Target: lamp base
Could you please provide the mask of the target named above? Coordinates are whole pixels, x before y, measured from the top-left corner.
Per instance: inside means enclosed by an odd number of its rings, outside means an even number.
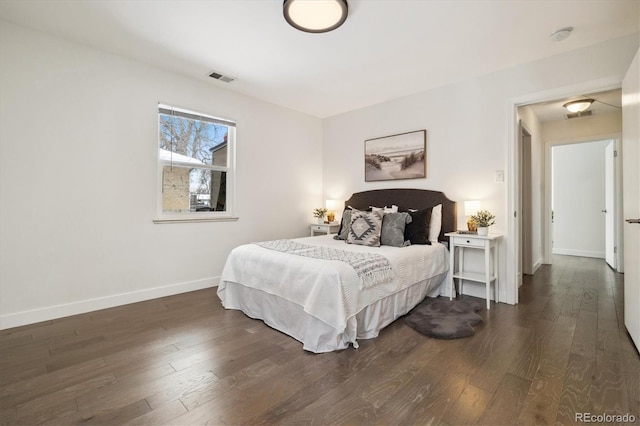
[[[468,230],[471,231],[477,231],[477,224],[474,220],[470,218],[467,222]]]

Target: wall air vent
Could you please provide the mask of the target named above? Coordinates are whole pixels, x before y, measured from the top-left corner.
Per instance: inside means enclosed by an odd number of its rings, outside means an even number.
[[[220,73],[215,72],[211,72],[209,75],[209,77],[228,83],[229,83],[235,80],[236,78],[220,74]]]
[[[590,116],[592,115],[592,111],[588,110],[586,111],[573,113],[567,114],[567,119],[569,119],[581,117]]]

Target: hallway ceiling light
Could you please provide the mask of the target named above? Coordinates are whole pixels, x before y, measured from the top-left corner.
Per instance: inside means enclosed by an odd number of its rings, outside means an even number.
[[[293,27],[301,31],[312,33],[321,33],[331,31],[341,26],[346,20],[348,13],[348,6],[346,0],[284,0],[283,7],[283,13],[286,20]]]
[[[563,105],[569,112],[574,113],[579,113],[584,111],[588,109],[594,101],[594,99],[582,99],[568,102]]]

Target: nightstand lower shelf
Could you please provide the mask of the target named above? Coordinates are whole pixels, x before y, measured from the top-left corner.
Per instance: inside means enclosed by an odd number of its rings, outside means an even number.
[[[485,274],[480,273],[468,272],[465,271],[461,272],[456,272],[451,276],[456,279],[460,279],[477,282],[486,283],[486,279]],[[489,275],[489,281],[492,282],[498,278],[494,275]]]

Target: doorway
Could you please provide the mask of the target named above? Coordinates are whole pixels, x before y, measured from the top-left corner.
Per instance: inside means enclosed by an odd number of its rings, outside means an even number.
[[[612,268],[616,268],[615,253],[616,239],[615,232],[615,219],[617,212],[615,201],[615,140],[608,139],[573,143],[551,144],[552,158],[551,165],[552,173],[551,186],[552,198],[551,202],[553,222],[551,236],[553,254],[587,257],[606,259]]]
[[[591,141],[595,139],[615,139],[618,145],[621,140],[621,127],[622,97],[620,88],[617,84],[607,87],[585,84],[581,92],[576,91],[581,89],[576,86],[542,94],[524,96],[513,100],[510,106],[513,116],[510,132],[513,136],[512,143],[509,147],[509,174],[508,211],[510,218],[508,225],[508,231],[514,250],[507,254],[507,281],[514,284],[506,287],[505,302],[510,303],[518,303],[518,288],[522,280],[524,249],[525,245],[533,250],[533,271],[542,264],[552,264],[551,149],[552,142],[561,144]],[[532,138],[531,188],[533,196],[532,208],[525,210],[533,215],[523,219],[523,214],[526,214],[522,205],[523,151],[523,133],[520,125],[523,121]],[[567,102],[581,98],[595,99],[588,111],[570,117],[564,106]],[[619,204],[622,199],[620,192],[622,187],[620,155],[616,159],[615,183],[618,199],[614,202]],[[533,244],[523,244],[524,236],[522,230],[528,218],[531,222]],[[621,258],[622,252],[619,243],[616,255],[616,271],[622,272],[623,263]],[[618,241],[622,241],[620,221],[623,219],[616,217],[614,223],[615,235]],[[623,209],[618,205],[618,216]]]

